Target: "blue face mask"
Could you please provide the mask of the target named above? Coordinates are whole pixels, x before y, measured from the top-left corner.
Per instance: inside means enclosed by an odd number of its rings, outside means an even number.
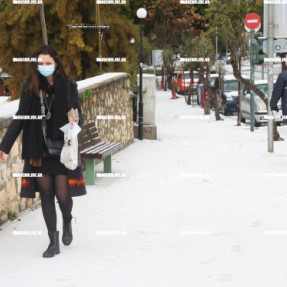
[[[53,66],[48,66],[38,65],[38,69],[39,73],[46,77],[51,76],[54,72],[55,71],[55,67]]]

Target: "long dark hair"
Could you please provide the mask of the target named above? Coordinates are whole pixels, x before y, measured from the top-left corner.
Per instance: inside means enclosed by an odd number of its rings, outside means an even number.
[[[54,71],[54,76],[59,74],[63,76],[63,77],[67,79],[69,78],[65,71],[64,70],[63,65],[56,51],[53,47],[48,45],[44,45],[34,52],[31,57],[39,59],[38,58],[39,55],[42,54],[51,56],[54,60],[56,64],[55,73]],[[35,94],[35,95],[39,96],[39,74],[37,69],[38,63],[39,62],[31,62],[29,68],[28,83],[29,87],[28,85],[29,90]]]

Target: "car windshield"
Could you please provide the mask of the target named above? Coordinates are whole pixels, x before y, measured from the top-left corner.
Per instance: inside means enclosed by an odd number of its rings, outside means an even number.
[[[185,72],[183,80],[188,81],[190,81],[190,74],[186,74]],[[195,74],[193,74],[194,81],[197,81],[199,78],[198,74],[193,73]]]
[[[224,91],[226,92],[237,91],[238,89],[238,81],[236,80],[232,80],[228,81],[224,81]]]
[[[266,95],[268,95],[268,85],[266,84],[259,84],[255,86],[260,90],[260,91]],[[250,91],[248,87],[247,89],[246,89],[244,94],[250,94]],[[255,93],[253,93],[255,97],[260,97]]]
[[[215,83],[216,78],[210,78],[210,82],[211,84]]]
[[[190,75],[188,74],[184,74],[183,76],[183,80],[190,81]]]
[[[268,85],[266,84],[259,84],[261,85],[256,85],[256,86],[260,91],[266,95],[268,94]],[[258,96],[257,93],[256,96]]]

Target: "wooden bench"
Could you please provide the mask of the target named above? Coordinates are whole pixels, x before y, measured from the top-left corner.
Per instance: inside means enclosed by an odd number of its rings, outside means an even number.
[[[102,142],[98,134],[98,132],[94,122],[92,122],[83,125],[78,137],[79,150],[81,157],[85,159],[86,165],[86,173],[85,180],[87,185],[95,185],[95,159],[104,159],[104,173],[112,173],[111,159],[111,155],[117,151],[123,148],[123,144],[120,142]]]

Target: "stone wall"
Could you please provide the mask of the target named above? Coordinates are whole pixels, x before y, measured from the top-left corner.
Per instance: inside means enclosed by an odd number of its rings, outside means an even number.
[[[133,119],[132,98],[128,91],[129,83],[128,75],[124,73],[112,73],[104,75],[105,79],[89,87],[81,88],[81,80],[78,84],[79,95],[81,98],[86,91],[91,90],[91,96],[82,103],[82,111],[85,116],[85,123],[93,121],[98,129],[99,135],[102,141],[107,141],[116,142],[121,141],[125,146],[133,142],[134,138],[133,127]],[[110,119],[101,119],[98,117],[104,117],[110,116]],[[106,77],[110,75],[110,78]]]
[[[4,223],[8,220],[8,212],[14,213],[16,214],[32,206],[36,202],[40,199],[39,194],[40,193],[36,193],[36,197],[33,199],[20,198],[21,178],[19,177],[13,177],[13,173],[17,173],[22,172],[24,162],[21,158],[22,142],[22,131],[20,135],[15,142],[8,156],[7,154],[5,163],[0,163],[0,225]],[[12,120],[12,118],[5,119],[1,118],[0,121],[0,139],[2,139],[6,131]]]
[[[92,121],[96,123],[100,136],[103,141],[122,141],[125,146],[133,142],[134,137],[132,115],[132,100],[127,89],[129,85],[128,75],[124,73],[112,73],[88,79],[88,84],[83,85],[83,81],[78,81],[79,98],[83,97],[86,91],[91,91],[91,96],[82,101],[81,105],[86,123]],[[36,192],[36,198],[32,199],[20,198],[21,178],[13,177],[13,173],[21,173],[23,168],[24,162],[21,158],[22,144],[22,131],[14,144],[4,163],[0,163],[0,225],[4,223],[8,220],[8,211],[16,214],[32,206],[40,200],[39,192]],[[0,142],[12,120],[12,117],[6,118],[1,118],[0,112]],[[125,116],[125,119],[97,119],[97,116]]]

